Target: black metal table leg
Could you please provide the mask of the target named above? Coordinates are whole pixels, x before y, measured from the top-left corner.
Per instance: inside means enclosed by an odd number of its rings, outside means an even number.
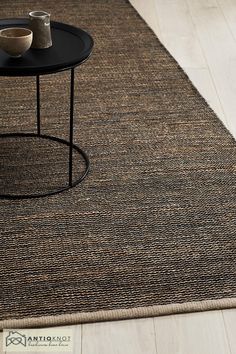
[[[74,68],[72,68],[71,71],[70,93],[70,122],[69,141],[70,146],[69,149],[69,186],[71,187],[73,183],[73,140],[73,129],[74,111]]]
[[[39,138],[43,140],[49,140],[65,145],[69,148],[69,183],[64,186],[56,188],[52,190],[51,189],[46,192],[41,192],[25,194],[11,194],[7,193],[3,194],[0,194],[0,199],[25,199],[43,197],[56,194],[64,191],[76,186],[78,184],[86,177],[89,171],[89,165],[90,165],[88,157],[84,151],[79,147],[73,143],[74,104],[74,67],[71,70],[70,95],[70,116],[69,141],[56,137],[44,134],[41,134],[40,117],[40,78],[38,74],[36,77],[36,83],[37,115],[37,133],[10,133],[0,134],[0,139],[17,138]],[[85,164],[85,168],[81,175],[76,177],[73,182],[73,151],[79,154],[83,159]]]
[[[39,137],[41,133],[40,118],[40,77],[38,74],[36,77],[36,91],[37,107],[37,133]]]

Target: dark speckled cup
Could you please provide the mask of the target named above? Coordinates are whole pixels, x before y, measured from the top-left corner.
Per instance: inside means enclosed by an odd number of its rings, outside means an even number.
[[[30,29],[32,30],[33,34],[33,39],[32,46],[30,47],[37,49],[43,49],[48,48],[52,46],[51,32],[50,23],[50,14],[46,12],[42,11],[33,11],[29,13],[30,25]]]

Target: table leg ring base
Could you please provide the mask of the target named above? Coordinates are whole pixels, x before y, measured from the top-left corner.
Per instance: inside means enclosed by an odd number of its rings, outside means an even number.
[[[85,163],[85,168],[82,174],[76,179],[71,182],[73,183],[68,183],[68,185],[56,189],[41,193],[30,194],[0,194],[0,199],[15,199],[13,200],[22,199],[27,199],[44,197],[54,195],[70,189],[74,187],[83,181],[87,175],[89,171],[90,164],[89,159],[86,153],[80,148],[76,145],[69,142],[64,139],[48,135],[43,134],[29,133],[8,133],[4,134],[0,134],[0,139],[7,138],[28,138],[26,137],[33,138],[37,138],[55,141],[61,144],[67,145],[69,148],[72,144],[73,149],[79,153],[82,157]]]

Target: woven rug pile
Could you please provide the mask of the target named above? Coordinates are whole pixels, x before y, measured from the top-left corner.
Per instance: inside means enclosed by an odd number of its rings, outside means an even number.
[[[92,57],[76,70],[75,142],[88,153],[91,163],[91,171],[83,183],[67,192],[46,198],[16,201],[0,200],[0,328],[54,325],[136,317],[231,307],[236,306],[236,264],[235,259],[236,237],[236,145],[233,138],[194,87],[180,67],[126,0],[58,0],[56,4],[54,0],[20,0],[12,7],[8,1],[2,0],[0,4],[1,17],[25,17],[30,10],[39,9],[52,13],[52,19],[81,27],[93,36],[95,45]],[[15,141],[10,144],[0,141],[0,164],[1,192],[39,188],[46,188],[51,183],[59,185],[65,181],[67,151],[49,145]],[[0,78],[0,129],[2,133],[17,131],[33,131],[36,126],[35,95],[35,78]],[[68,118],[69,72],[42,77],[42,121],[44,133],[62,137],[68,136]]]

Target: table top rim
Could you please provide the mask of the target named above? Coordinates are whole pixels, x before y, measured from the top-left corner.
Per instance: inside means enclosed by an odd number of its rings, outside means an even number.
[[[63,63],[55,63],[55,65],[41,66],[28,66],[21,67],[17,65],[17,61],[19,61],[19,58],[15,59],[9,57],[10,60],[15,61],[16,65],[14,66],[0,66],[0,76],[27,76],[44,75],[70,69],[75,67],[81,64],[88,59],[91,54],[93,47],[94,43],[93,39],[89,33],[78,27],[65,23],[57,21],[51,21],[51,27],[55,29],[59,29],[78,37],[83,42],[85,47],[82,53],[78,56],[73,57],[68,62],[68,60]],[[7,26],[22,25],[28,25],[29,21],[27,18],[0,18],[0,28]],[[29,51],[34,51],[34,53],[38,51],[45,51],[49,49],[29,49]],[[1,56],[1,50],[0,52],[0,58]],[[23,56],[20,60],[22,59],[24,60]]]

